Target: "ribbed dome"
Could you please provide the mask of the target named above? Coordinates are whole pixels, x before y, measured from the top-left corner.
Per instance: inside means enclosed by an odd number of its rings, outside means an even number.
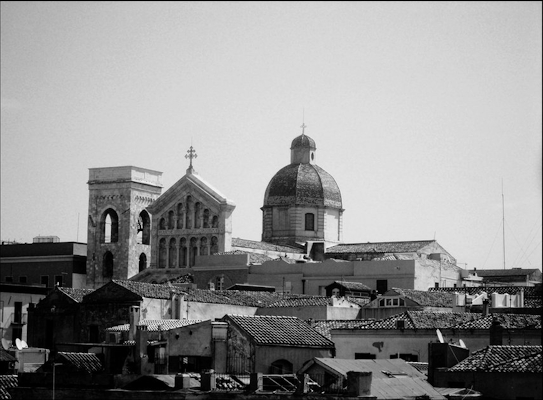
[[[300,163],[298,164],[290,164],[278,171],[269,183],[265,193],[264,206],[297,205],[321,205],[341,209],[342,205],[341,194],[338,186],[333,177],[317,165],[306,163]],[[293,142],[293,147],[295,143],[301,137],[297,137]],[[308,138],[314,144],[313,140],[302,134],[302,137]]]
[[[316,149],[316,145],[314,140],[308,136],[304,134],[302,134],[294,139],[291,144],[291,149],[303,147],[307,147],[309,148]]]

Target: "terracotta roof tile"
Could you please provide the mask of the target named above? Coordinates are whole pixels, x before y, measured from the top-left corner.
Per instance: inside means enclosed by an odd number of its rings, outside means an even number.
[[[470,313],[442,312],[412,311],[406,311],[381,320],[372,322],[354,329],[361,329],[365,330],[376,329],[398,329],[395,321],[404,320],[404,329],[441,329],[455,326],[464,321],[468,321],[479,318],[482,314]]]
[[[69,288],[71,287],[57,287],[57,289],[71,298],[75,301],[79,303],[82,301],[84,296],[90,293],[94,292],[95,289]]]
[[[486,316],[481,316],[475,320],[462,322],[452,327],[455,329],[490,329],[492,322],[494,319],[500,322],[501,326],[506,329],[541,329],[541,315],[521,314],[508,314],[497,313],[493,314],[490,314]]]
[[[359,282],[358,282],[357,282],[335,281],[334,283],[338,284],[349,290],[366,291],[371,291],[371,288],[364,284]]]
[[[140,325],[146,325],[149,332],[165,331],[198,323],[203,321],[201,320],[173,319],[153,320],[147,320],[145,319],[140,321]],[[130,327],[130,324],[123,324],[115,326],[105,329],[110,332],[129,331]],[[159,331],[159,326],[162,328]]]
[[[232,238],[232,246],[235,247],[247,248],[254,249],[270,251],[275,251],[289,253],[304,253],[303,248],[291,247],[292,246],[277,245],[272,243],[255,241],[237,238]]]
[[[416,302],[421,306],[434,307],[453,307],[453,295],[449,293],[439,292],[432,292],[409,289],[395,288],[391,288],[402,296]]]
[[[331,340],[331,335],[330,331],[333,329],[339,329],[343,328],[348,329],[359,329],[360,325],[361,326],[367,325],[375,320],[320,320],[316,321],[312,321],[311,325],[317,332]]]
[[[0,362],[10,362],[17,361],[17,359],[5,350],[4,349],[3,347],[0,347]]]
[[[113,280],[113,282],[143,297],[150,298],[165,299],[169,299],[172,291],[179,293],[182,291],[180,289],[170,285],[164,284],[156,284],[126,280]]]
[[[543,369],[541,364],[543,348],[541,345],[490,345],[483,349],[476,351],[469,357],[449,369],[449,371],[474,371],[497,372],[517,372],[542,373]]]
[[[18,385],[18,375],[0,375],[0,399],[2,400],[6,399],[7,400],[12,398],[10,394],[7,389],[10,388],[17,387]]]
[[[326,253],[392,253],[415,252],[435,241],[431,240],[428,240],[426,241],[412,241],[394,242],[358,243],[346,244],[340,244],[331,247],[326,250]]]
[[[334,343],[319,333],[308,324],[302,320],[295,317],[275,316],[246,316],[229,314],[222,319],[232,324],[233,323],[248,335],[259,345],[274,345],[304,347],[311,347],[334,348]]]
[[[266,261],[272,260],[273,258],[268,256],[264,254],[257,253],[244,251],[240,250],[235,250],[233,251],[223,252],[214,254],[214,256],[224,255],[235,254],[235,255],[240,254],[249,254],[249,264],[260,264]]]
[[[92,373],[101,372],[103,368],[102,364],[96,354],[92,353],[61,352],[58,352],[57,361],[64,361],[68,363],[74,367],[75,371],[82,372]]]

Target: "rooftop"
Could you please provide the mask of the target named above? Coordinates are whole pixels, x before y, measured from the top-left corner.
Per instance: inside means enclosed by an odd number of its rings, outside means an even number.
[[[288,246],[280,245],[276,245],[271,243],[258,241],[249,240],[237,238],[232,238],[232,246],[235,247],[247,248],[259,250],[271,251],[275,251],[283,253],[304,253],[304,249],[300,247],[300,248]]]
[[[407,298],[417,303],[421,306],[432,307],[453,307],[453,297],[451,293],[441,292],[437,292],[423,291],[411,289],[393,288],[391,290],[406,298]],[[388,295],[390,291],[386,293]]]
[[[423,241],[409,241],[395,242],[355,243],[347,244],[349,243],[339,244],[331,247],[326,250],[326,253],[409,253],[416,252],[434,242],[434,240],[427,240]]]
[[[146,325],[149,332],[154,332],[165,331],[182,327],[195,324],[203,321],[201,320],[173,319],[153,320],[147,320],[145,319],[140,321],[139,325]],[[110,332],[129,331],[130,327],[130,324],[123,324],[115,326],[105,329]]]
[[[543,372],[542,361],[543,347],[539,345],[491,345],[483,349],[476,351],[469,357],[449,369],[449,371],[457,371],[472,372],[477,371],[513,373],[511,372],[532,373],[537,373],[541,374]]]
[[[254,340],[257,345],[275,345],[284,346],[309,347],[334,348],[334,343],[329,339],[319,333],[304,321],[295,317],[277,316],[246,316],[229,314],[222,319],[228,322],[232,322]]]

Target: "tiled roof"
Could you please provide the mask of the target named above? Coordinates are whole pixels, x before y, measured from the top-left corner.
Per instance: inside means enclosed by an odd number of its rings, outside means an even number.
[[[479,294],[483,292],[490,294],[494,293],[503,294],[517,294],[523,289],[525,298],[530,297],[537,297],[541,298],[542,292],[541,287],[533,287],[511,286],[485,286],[483,287],[461,287],[453,288],[449,287],[445,288],[436,288],[432,287],[427,290],[433,292],[450,292],[465,293],[471,295]]]
[[[179,293],[181,292],[180,289],[166,284],[156,284],[126,280],[113,280],[113,282],[143,297],[149,298],[164,299],[169,299],[172,291]]]
[[[503,372],[508,373],[516,372],[531,373],[543,373],[542,362],[543,347],[539,345],[491,345],[483,349],[476,351],[469,357],[449,369],[449,371],[465,371]]]
[[[277,316],[245,316],[228,314],[223,318],[228,322],[233,322],[259,345],[274,345],[304,347],[310,347],[333,348],[335,343],[320,334],[305,322],[295,317]]]
[[[84,296],[90,293],[94,292],[95,289],[69,288],[71,287],[57,287],[57,289],[65,294],[71,298],[75,301],[79,303],[82,301]]]
[[[407,362],[407,363],[425,375],[428,375],[428,363],[426,362]]]
[[[481,313],[479,318],[472,321],[465,321],[452,327],[456,329],[489,329],[491,326],[494,319],[500,322],[501,326],[506,329],[541,329],[541,315],[521,314],[510,314],[494,313],[483,317]]]
[[[524,276],[531,275],[537,272],[541,272],[537,269],[481,269],[477,270],[469,270],[470,273],[475,273],[481,277],[499,277],[520,276]]]
[[[471,313],[441,312],[413,311],[405,311],[405,312],[355,328],[354,329],[370,330],[371,329],[398,329],[395,321],[404,320],[404,329],[438,329],[453,327],[465,321],[473,320],[480,318],[481,314]]]
[[[326,250],[326,253],[397,253],[416,252],[435,241],[431,240],[427,240],[425,241],[414,241],[392,242],[360,243],[346,244],[340,244],[331,247]]]
[[[198,323],[202,321],[202,320],[173,319],[155,320],[147,320],[145,319],[140,321],[139,325],[146,325],[149,332],[165,331]],[[111,327],[105,330],[112,332],[125,331],[129,331],[130,327],[130,324],[124,324]],[[158,327],[161,326],[161,329]]]
[[[224,290],[189,289],[185,289],[186,296],[186,300],[190,302],[196,302],[222,304],[240,305],[254,307],[264,307],[271,303],[281,299],[282,295],[276,292],[252,291]]]
[[[349,290],[366,291],[371,291],[371,288],[364,284],[359,282],[352,282],[338,281],[333,282],[337,284],[338,284]]]
[[[75,371],[91,373],[100,372],[104,369],[99,359],[96,354],[92,353],[61,352],[58,352],[57,360],[64,360],[70,364],[74,367]]]
[[[266,261],[268,261],[274,259],[264,254],[257,253],[244,251],[240,250],[235,250],[233,251],[223,252],[214,254],[215,256],[224,255],[235,254],[233,255],[245,254],[249,254],[249,264],[261,264]]]
[[[9,353],[2,347],[0,347],[0,362],[11,362],[16,361],[18,360]]]
[[[10,394],[7,389],[10,388],[17,387],[18,385],[18,375],[0,375],[0,400],[7,400],[12,398]]]
[[[232,246],[246,248],[262,250],[271,251],[275,251],[289,253],[304,253],[304,249],[288,246],[280,245],[276,245],[271,243],[255,241],[237,238],[232,238]]]
[[[451,293],[436,292],[422,291],[418,290],[397,288],[391,288],[396,292],[402,296],[416,302],[421,306],[432,307],[453,307],[453,297]]]
[[[332,306],[332,298],[324,296],[302,295],[288,295],[287,297],[283,297],[272,303],[267,306],[268,308],[287,307],[313,307],[318,306],[322,307],[327,306]]]
[[[319,320],[317,321],[313,321],[310,323],[313,329],[329,339],[331,339],[330,331],[333,329],[338,329],[342,328],[349,329],[357,329],[361,326],[365,325],[369,323],[374,322],[374,320]]]

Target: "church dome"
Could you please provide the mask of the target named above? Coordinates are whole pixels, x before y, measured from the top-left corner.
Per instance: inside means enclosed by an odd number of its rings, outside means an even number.
[[[317,165],[309,163],[293,163],[283,168],[276,173],[269,183],[265,193],[264,202],[264,206],[285,206],[300,205],[323,206],[342,209],[342,202],[340,190],[336,182],[332,176]],[[307,141],[305,145],[310,145],[315,146],[315,142],[303,134],[292,142],[293,147],[303,141]]]

